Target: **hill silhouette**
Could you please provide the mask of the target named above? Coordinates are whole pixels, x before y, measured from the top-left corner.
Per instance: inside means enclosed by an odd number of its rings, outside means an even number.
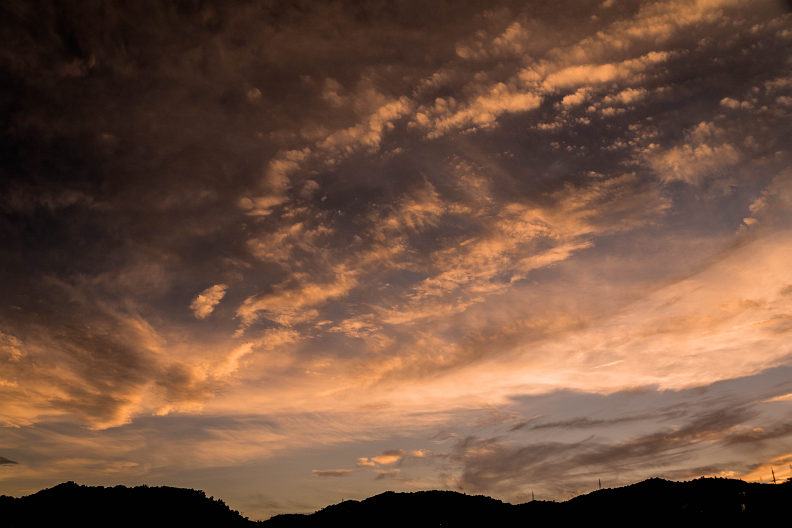
[[[676,482],[655,478],[625,487],[598,490],[563,502],[537,501],[514,505],[484,496],[471,496],[449,491],[428,491],[408,493],[387,492],[361,501],[346,501],[307,515],[278,515],[260,524],[266,528],[278,528],[334,526],[362,527],[367,526],[391,527],[402,526],[416,527],[519,526],[570,526],[580,523],[611,526],[704,525],[737,525],[752,526],[756,523],[787,519],[792,498],[792,481],[777,485],[753,483],[723,478],[702,478],[687,482]]]
[[[481,495],[473,496],[451,491],[423,491],[408,493],[386,492],[361,501],[350,500],[326,507],[311,514],[291,514],[277,515],[266,521],[251,521],[229,508],[223,501],[208,497],[202,491],[167,487],[87,487],[68,482],[19,499],[0,495],[0,525],[6,528],[79,526],[89,528],[104,526],[123,527],[236,527],[259,528],[362,527],[410,527],[569,526],[580,523],[614,526],[703,525],[734,525],[755,526],[760,522],[785,521],[789,516],[789,506],[792,502],[792,482],[774,485],[719,478],[702,478],[686,482],[674,482],[655,478],[625,487],[598,490],[563,502],[535,501],[515,505]]]
[[[147,527],[243,527],[256,526],[251,521],[231,509],[221,500],[207,497],[203,491],[182,488],[141,486],[129,488],[124,486],[107,487],[95,486],[82,486],[72,482],[67,482],[31,495],[19,498],[0,496],[0,524],[3,528],[94,527]]]

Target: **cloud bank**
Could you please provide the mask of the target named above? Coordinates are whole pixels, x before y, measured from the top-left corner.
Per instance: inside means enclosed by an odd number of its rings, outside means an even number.
[[[550,2],[324,2],[300,7],[288,2],[150,2],[122,7],[66,1],[50,7],[11,1],[0,25],[8,45],[0,56],[5,95],[0,215],[4,262],[0,270],[0,422],[7,456],[0,479],[11,494],[74,478],[103,484],[164,479],[213,491],[259,516],[314,507],[387,489],[461,488],[521,501],[531,489],[558,499],[595,481],[624,482],[657,474],[682,478],[705,473],[759,478],[791,453],[787,381],[792,325],[792,199],[790,13],[785,2],[716,0],[598,1]]]

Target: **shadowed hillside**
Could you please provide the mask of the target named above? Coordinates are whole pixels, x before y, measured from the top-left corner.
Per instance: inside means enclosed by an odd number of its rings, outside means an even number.
[[[243,527],[276,528],[341,526],[346,527],[436,527],[561,525],[603,523],[610,526],[674,524],[727,525],[754,526],[756,522],[785,521],[789,516],[789,506],[792,502],[792,483],[771,485],[716,478],[704,478],[686,482],[652,479],[621,488],[599,490],[564,502],[536,501],[515,505],[483,496],[472,496],[450,491],[427,491],[408,493],[387,492],[361,501],[347,501],[326,507],[312,514],[278,515],[266,521],[251,522],[220,501],[206,497],[202,491],[165,487],[85,487],[70,482],[22,498],[0,497],[0,525],[7,528],[63,526],[166,527]]]
[[[206,497],[204,491],[169,487],[90,487],[69,482],[20,498],[0,496],[0,524],[3,528],[40,527],[162,527],[236,527],[255,525],[237,512],[232,510],[221,500]]]
[[[309,515],[280,515],[260,524],[267,528],[346,526],[354,527],[375,526],[443,527],[494,526],[570,526],[574,523],[614,526],[698,523],[707,526],[716,523],[724,525],[742,524],[749,526],[758,521],[783,520],[789,517],[789,506],[792,502],[792,483],[775,485],[752,483],[731,479],[703,478],[688,482],[677,482],[655,479],[624,487],[600,490],[562,502],[536,501],[515,505],[482,496],[470,496],[448,491],[431,491],[407,493],[388,492],[360,501],[348,501],[327,507]]]

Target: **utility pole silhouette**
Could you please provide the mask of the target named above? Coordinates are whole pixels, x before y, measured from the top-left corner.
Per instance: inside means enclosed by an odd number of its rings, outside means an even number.
[[[602,489],[601,483],[601,479],[599,477],[598,479],[598,489]]]
[[[776,479],[773,468],[771,468],[771,470],[773,482],[774,484],[778,483],[776,481]]]
[[[536,500],[535,499],[534,495],[534,491],[532,489],[532,501]]]

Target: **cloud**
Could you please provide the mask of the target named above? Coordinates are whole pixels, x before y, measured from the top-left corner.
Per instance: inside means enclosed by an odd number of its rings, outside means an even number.
[[[542,100],[542,96],[523,89],[514,84],[510,85],[502,83],[497,83],[473,99],[468,105],[457,105],[456,100],[437,99],[433,107],[424,109],[416,114],[415,123],[429,130],[427,134],[429,138],[436,138],[455,130],[463,129],[474,129],[492,126],[500,115],[525,112],[538,108]]]
[[[769,229],[784,227],[792,214],[792,167],[786,167],[777,174],[773,178],[752,202],[748,208],[751,214],[762,224]],[[783,295],[786,290],[782,288],[779,292]]]
[[[389,466],[397,463],[400,465],[404,460],[409,458],[416,459],[422,459],[430,455],[429,451],[421,449],[407,451],[400,449],[395,450],[387,450],[378,455],[370,457],[361,457],[357,459],[357,467],[364,467],[375,468],[383,466]],[[377,479],[388,478],[393,478],[398,475],[400,469],[392,469],[386,470],[376,469]]]
[[[512,493],[524,486],[547,486],[551,481],[574,480],[589,475],[621,473],[639,474],[650,467],[664,469],[693,459],[701,444],[724,440],[731,429],[751,416],[753,411],[743,408],[731,409],[719,409],[697,416],[684,426],[632,438],[621,442],[607,443],[590,437],[578,442],[545,442],[522,446],[505,444],[502,440],[468,437],[458,442],[450,458],[462,466],[457,482],[457,488],[468,491],[502,491],[512,487]]]
[[[5,457],[0,456],[0,465],[15,465],[19,463],[17,462],[9,459]]]
[[[223,298],[228,288],[226,284],[216,284],[197,295],[190,305],[190,309],[193,310],[195,317],[199,319],[205,319],[213,312],[215,307]]]
[[[721,105],[734,110],[739,109],[750,109],[754,106],[750,102],[746,101],[739,101],[729,97],[721,99],[720,103]]]
[[[792,454],[788,453],[774,457],[773,458],[759,463],[753,464],[749,471],[743,473],[740,478],[749,482],[782,482],[786,480],[792,479],[792,468],[789,467],[792,460]]]
[[[766,427],[755,427],[748,430],[737,431],[729,435],[725,438],[725,442],[730,445],[738,445],[745,444],[757,449],[763,442],[772,441],[777,441],[792,435],[792,426],[786,423],[781,423]],[[786,401],[780,398],[774,398],[766,401],[772,402],[775,401]]]
[[[636,89],[634,88],[627,88],[612,96],[606,96],[602,101],[608,104],[614,104],[612,103],[627,105],[637,102],[646,96],[648,90],[641,88]]]
[[[658,175],[664,183],[679,181],[694,185],[700,184],[705,178],[718,176],[732,167],[742,158],[741,152],[732,145],[720,138],[722,133],[714,124],[707,122],[703,122],[686,132],[686,140],[684,144],[667,149],[650,149],[645,155],[649,165]]]
[[[590,88],[580,88],[573,93],[568,95],[564,96],[561,101],[561,105],[565,107],[571,107],[579,105],[586,101],[588,97],[590,92]]]
[[[401,460],[405,453],[403,450],[388,450],[390,451],[385,451],[381,454],[370,458],[372,461],[378,464],[384,465],[388,465],[393,464]]]
[[[672,55],[668,52],[661,52],[653,51],[636,58],[615,63],[597,64],[583,64],[567,67],[549,74],[542,82],[542,87],[549,91],[578,86],[590,86],[633,78],[638,74],[650,67],[668,60]]]
[[[776,396],[765,401],[770,402],[775,402],[792,401],[792,393],[787,393],[787,394]]]
[[[635,416],[627,416],[609,419],[592,419],[585,417],[579,417],[567,420],[552,422],[539,423],[531,426],[530,429],[538,430],[541,429],[547,429],[586,428],[600,427],[604,425],[608,425],[645,420],[650,417],[648,415],[639,415]],[[522,428],[529,424],[522,422],[519,428]]]
[[[320,470],[315,469],[311,471],[315,476],[322,477],[343,477],[355,471],[352,469],[340,469]]]
[[[247,214],[253,216],[266,216],[272,213],[273,209],[287,201],[287,197],[283,195],[276,195],[274,194],[255,197],[244,197],[239,200],[239,207]]]
[[[376,467],[376,462],[375,462],[367,457],[360,457],[362,458],[358,458],[357,465],[357,466],[362,467]]]
[[[332,229],[324,225],[312,225],[302,221],[297,221],[283,224],[278,229],[256,237],[249,239],[247,243],[250,251],[256,258],[264,261],[277,263],[283,266],[288,266],[294,259],[295,252],[302,251],[316,254],[322,252],[321,241],[332,235]]]
[[[396,468],[397,469],[383,470],[377,470],[375,480],[395,479],[400,476],[400,469]]]
[[[319,147],[328,152],[338,155],[349,154],[360,148],[375,149],[379,147],[384,133],[393,126],[393,121],[400,118],[410,111],[410,102],[405,96],[397,100],[384,102],[373,110],[361,123],[345,129],[334,132],[326,137],[319,143]]]
[[[24,332],[26,339],[14,341],[17,360],[0,365],[0,377],[12,380],[25,377],[25,385],[13,384],[0,385],[4,397],[6,424],[21,425],[36,421],[38,416],[44,414],[75,416],[96,427],[105,427],[127,422],[140,409],[141,395],[160,370],[155,355],[163,340],[142,317],[100,303],[96,304],[80,290],[72,285],[55,281],[49,284],[50,299],[70,302],[76,310],[66,314],[52,313],[45,326],[33,322],[17,327],[15,333]],[[84,322],[90,318],[90,325],[87,329]]]
[[[18,361],[24,357],[23,344],[19,339],[12,335],[0,332],[0,350],[8,361],[12,361],[13,362]]]
[[[272,320],[287,326],[317,318],[317,312],[311,309],[327,301],[344,296],[357,284],[356,271],[348,269],[343,265],[339,265],[333,270],[330,280],[324,283],[298,279],[294,281],[296,285],[292,287],[285,285],[272,293],[253,296],[246,299],[237,311],[237,314],[245,325],[249,324],[258,316],[258,312],[266,311]]]

